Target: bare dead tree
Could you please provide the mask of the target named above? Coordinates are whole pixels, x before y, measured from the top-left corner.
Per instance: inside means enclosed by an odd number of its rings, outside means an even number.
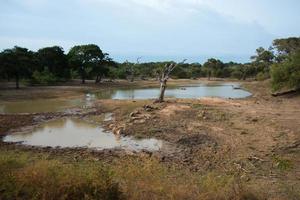
[[[159,78],[160,84],[160,93],[159,98],[155,101],[159,103],[160,103],[164,101],[164,96],[167,85],[167,82],[169,78],[171,73],[178,65],[182,64],[187,60],[185,59],[181,62],[176,64],[174,63],[170,63],[165,65],[164,68],[161,73]]]
[[[137,66],[139,64],[142,57],[138,57],[136,60],[136,63],[131,65],[130,66],[130,70],[129,68],[131,79],[130,77],[130,82],[134,82],[134,78],[135,70],[134,68],[136,64]],[[128,64],[128,61],[127,62]]]

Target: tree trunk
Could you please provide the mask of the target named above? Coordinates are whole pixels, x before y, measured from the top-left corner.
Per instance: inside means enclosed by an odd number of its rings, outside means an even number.
[[[95,82],[96,84],[99,83],[99,75],[97,75],[96,78]]]
[[[164,96],[166,88],[167,82],[167,80],[165,80],[161,82],[160,87],[160,95],[158,101],[159,102],[163,102],[164,100]]]
[[[131,77],[130,82],[134,82],[134,75],[131,75]]]
[[[97,75],[96,78],[95,83],[97,83],[101,82],[102,78],[102,75]]]
[[[16,89],[19,89],[19,74],[16,74],[15,78],[16,80]]]
[[[81,75],[82,83],[83,84],[85,84],[85,75],[83,71]]]

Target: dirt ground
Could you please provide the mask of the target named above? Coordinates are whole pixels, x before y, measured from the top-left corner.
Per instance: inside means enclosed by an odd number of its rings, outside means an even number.
[[[85,112],[82,117],[95,120],[97,115],[109,112],[113,113],[114,122],[99,122],[106,128],[117,134],[130,135],[140,138],[155,138],[163,140],[169,148],[156,152],[145,152],[141,153],[158,159],[167,166],[175,166],[179,168],[189,169],[194,172],[204,174],[210,171],[218,171],[222,173],[238,173],[242,180],[255,187],[264,186],[268,199],[297,199],[300,195],[300,94],[278,97],[272,97],[268,80],[264,82],[242,82],[242,86],[252,93],[252,96],[244,99],[228,99],[212,98],[190,99],[167,99],[165,103],[158,104],[148,100],[131,101],[127,100],[97,100],[93,112]],[[91,84],[87,87],[77,86],[68,86],[44,88],[26,88],[20,91],[1,90],[0,100],[9,101],[19,99],[40,97],[68,97],[80,94],[87,89],[104,89],[108,87],[125,87],[142,85],[146,87],[157,85],[154,81],[134,82],[136,83],[119,82],[112,84],[106,83],[100,86],[96,87]],[[0,115],[0,134],[4,135],[12,133],[19,128],[36,124],[54,117],[59,117],[64,114],[46,113],[47,114],[9,115],[4,114]],[[200,82],[199,81],[171,81],[169,85],[177,85]],[[1,148],[26,148],[1,143]],[[108,155],[115,156],[115,152],[105,153],[105,159],[110,159]],[[61,154],[65,150],[60,150]],[[100,158],[103,153],[99,153]]]

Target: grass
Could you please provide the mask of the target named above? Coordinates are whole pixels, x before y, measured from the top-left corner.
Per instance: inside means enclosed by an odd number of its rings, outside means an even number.
[[[273,162],[278,169],[282,171],[284,171],[292,169],[293,165],[292,161],[281,157],[279,156],[274,156],[273,158]]]
[[[207,174],[203,175],[181,169],[164,165],[154,158],[139,158],[128,156],[116,159],[109,163],[89,158],[84,158],[77,162],[68,157],[51,155],[47,153],[40,153],[26,152],[14,150],[1,150],[0,155],[0,199],[98,199],[194,199],[216,199],[225,200],[234,199],[238,200],[247,199],[259,199],[247,190],[238,177],[233,174],[229,175],[215,173],[211,172]]]
[[[113,181],[111,172],[101,165],[93,163],[73,163],[71,164],[62,162],[62,161],[53,159],[49,160],[42,157],[31,157],[31,155],[27,153],[7,152],[1,152],[0,161],[0,199],[72,199],[122,199],[122,195],[119,189],[118,184]]]

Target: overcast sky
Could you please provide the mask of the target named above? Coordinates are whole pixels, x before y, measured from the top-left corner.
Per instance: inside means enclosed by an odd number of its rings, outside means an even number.
[[[226,61],[231,60],[244,62],[254,53],[256,48],[260,46],[267,47],[271,45],[273,39],[292,36],[300,36],[300,0],[0,0],[0,49],[10,48],[16,45],[36,50],[42,47],[57,45],[62,46],[66,52],[74,45],[79,44],[95,43],[104,51],[108,53],[117,60],[133,59],[139,56],[143,56],[144,60],[152,60],[179,59],[188,58],[192,62],[196,61],[201,62],[210,57],[216,57]]]

